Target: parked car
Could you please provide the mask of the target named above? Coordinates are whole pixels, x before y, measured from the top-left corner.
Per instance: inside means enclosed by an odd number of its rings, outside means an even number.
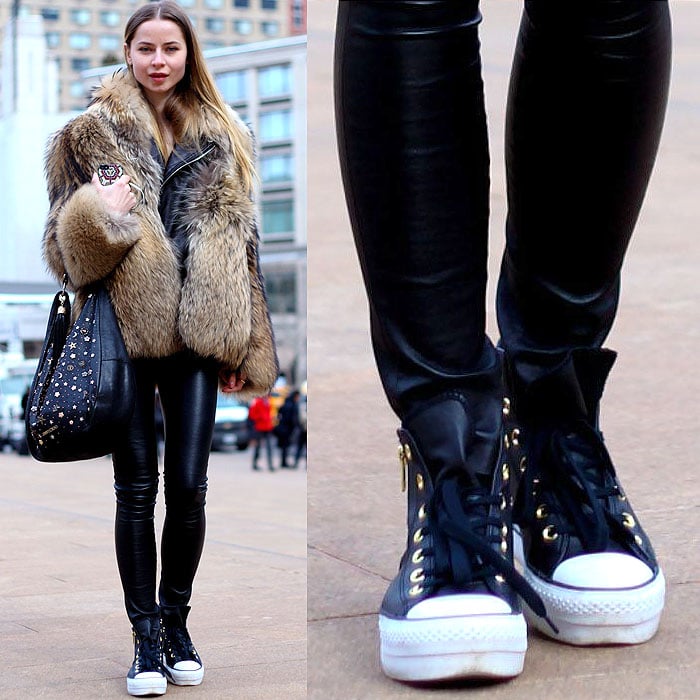
[[[0,448],[8,444],[17,450],[17,441],[18,427],[23,421],[23,410],[21,404],[23,396],[33,380],[36,363],[36,359],[11,367],[3,368],[3,373],[0,379]]]
[[[248,406],[232,396],[224,394],[218,394],[214,430],[211,450],[220,451],[235,448],[239,450],[246,450],[250,441],[250,435],[248,425]]]

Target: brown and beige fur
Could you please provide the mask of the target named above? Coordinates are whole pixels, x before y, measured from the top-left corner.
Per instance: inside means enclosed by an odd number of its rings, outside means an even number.
[[[189,252],[183,284],[176,255],[157,210],[163,172],[150,152],[153,133],[153,117],[137,83],[129,73],[121,72],[104,81],[87,111],[69,122],[49,143],[46,161],[47,182],[51,206],[44,234],[44,255],[50,269],[59,281],[66,272],[80,305],[84,286],[103,279],[109,291],[130,357],[165,357],[186,347],[203,356],[215,358],[224,368],[239,370],[248,378],[241,398],[268,393],[278,376],[278,367],[272,330],[259,266],[257,229],[253,204],[238,175],[228,136],[213,120],[206,130],[216,149],[215,157],[192,165],[195,174],[178,215],[188,231]],[[108,211],[90,180],[101,163],[119,163],[144,195],[130,215],[118,215]]]

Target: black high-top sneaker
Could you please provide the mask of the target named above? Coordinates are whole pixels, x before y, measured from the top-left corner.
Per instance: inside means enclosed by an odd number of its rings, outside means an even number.
[[[204,674],[204,667],[186,628],[186,619],[190,608],[187,606],[175,609],[163,609],[163,661],[166,674],[168,678],[173,684],[182,686],[189,685],[197,685],[202,682]]]
[[[465,398],[456,394],[445,395],[410,421],[411,433],[407,426],[399,430],[403,486],[408,492],[408,539],[397,576],[389,586],[381,606],[379,618],[382,669],[389,677],[406,681],[433,681],[463,678],[509,678],[522,672],[527,642],[526,626],[517,594],[523,596],[533,608],[544,614],[543,606],[513,566],[511,515],[513,474],[506,449],[500,437],[501,419],[483,433],[480,426],[469,419]]]
[[[164,695],[167,689],[167,682],[162,663],[163,642],[159,620],[147,618],[139,621],[133,628],[134,659],[131,667],[127,675],[127,691],[131,696]]]
[[[604,384],[616,356],[613,351],[589,350],[574,352],[554,373],[530,387],[515,406],[522,426],[520,441],[527,464],[518,494],[514,516],[522,539],[516,536],[516,559],[523,565],[525,577],[544,602],[557,633],[528,614],[528,621],[548,636],[574,645],[635,644],[649,640],[656,632],[664,602],[665,582],[651,545],[620,484],[598,425],[597,412]]]

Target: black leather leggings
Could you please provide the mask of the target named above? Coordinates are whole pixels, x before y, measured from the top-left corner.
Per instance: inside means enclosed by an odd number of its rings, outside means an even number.
[[[218,368],[216,363],[185,352],[163,359],[140,359],[133,362],[136,375],[137,401],[126,444],[113,454],[117,506],[115,528],[116,553],[128,617],[135,625],[141,618],[158,616],[159,607],[156,597],[157,562],[154,515],[158,486],[157,438],[154,415],[155,391],[158,387],[165,425],[164,478],[166,511],[161,544],[160,606],[165,609],[183,608],[189,602],[193,581],[203,548],[205,529],[205,497],[207,486],[207,468],[212,436],[218,386]]]
[[[489,154],[478,36],[480,17],[478,0],[400,0],[381,2],[352,0],[339,2],[336,41],[335,80],[338,144],[347,202],[370,306],[372,341],[382,382],[392,407],[401,418],[419,403],[449,389],[468,390],[496,369],[495,351],[484,331],[489,193]],[[659,142],[667,98],[670,68],[670,21],[665,1],[526,0],[512,70],[507,110],[506,154],[508,198],[506,245],[498,288],[497,308],[501,342],[517,371],[530,381],[574,348],[599,348],[610,330],[617,308],[622,261],[641,206]]]

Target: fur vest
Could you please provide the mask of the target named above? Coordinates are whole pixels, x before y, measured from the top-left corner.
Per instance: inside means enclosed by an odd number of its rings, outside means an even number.
[[[122,71],[103,81],[89,108],[53,136],[47,150],[46,169],[50,208],[44,235],[44,258],[59,281],[66,272],[80,308],[83,287],[101,279],[105,281],[131,358],[162,358],[184,349],[215,359],[225,368],[240,370],[248,378],[241,398],[269,393],[278,375],[278,365],[258,254],[258,239],[254,206],[241,182],[231,150],[229,137],[213,121],[207,128],[208,146],[201,158],[188,166],[187,187],[175,199],[176,212],[171,212],[188,247],[184,270],[180,269],[177,247],[166,231],[159,210],[164,167],[153,152],[152,120],[146,100],[131,74]],[[100,164],[118,163],[130,177],[139,202],[130,215],[117,215],[106,208],[90,180]],[[237,120],[239,127],[253,150],[247,129]]]

